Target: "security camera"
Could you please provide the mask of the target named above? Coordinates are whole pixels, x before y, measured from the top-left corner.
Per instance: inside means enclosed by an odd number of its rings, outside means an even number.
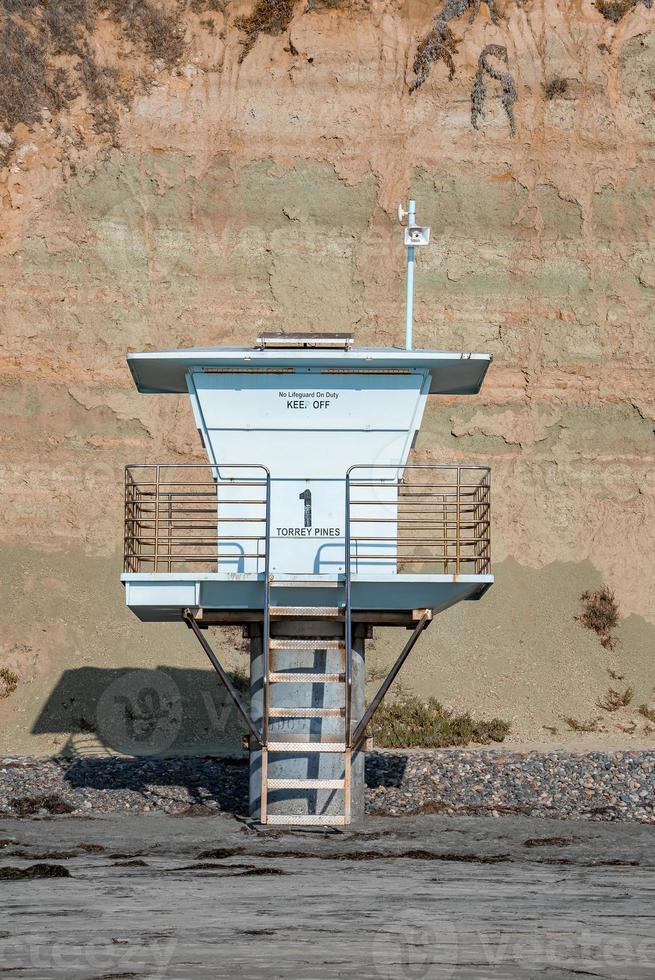
[[[429,244],[430,238],[430,227],[411,225],[405,228],[404,242],[405,246],[425,246]]]

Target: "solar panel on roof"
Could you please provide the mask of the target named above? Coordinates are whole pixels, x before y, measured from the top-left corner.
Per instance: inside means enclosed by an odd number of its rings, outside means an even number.
[[[281,332],[267,332],[260,334],[257,338],[257,347],[265,349],[335,349],[348,350],[354,344],[354,336],[350,333],[328,332],[305,333],[301,332],[293,332],[287,333]]]

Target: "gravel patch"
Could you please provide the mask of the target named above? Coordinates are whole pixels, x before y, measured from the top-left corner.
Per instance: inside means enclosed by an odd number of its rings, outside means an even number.
[[[368,812],[383,815],[433,813],[501,816],[507,814],[592,820],[629,820],[655,824],[655,752],[646,751],[576,754],[567,752],[521,753],[501,751],[451,750],[447,752],[376,753],[367,759]]]
[[[509,814],[589,820],[655,822],[655,751],[628,751],[575,754],[566,752],[528,753],[468,749],[443,751],[371,752],[366,760],[367,812],[376,816],[432,813],[499,816]],[[0,759],[0,815],[43,818],[58,815],[98,815],[115,812],[139,813],[156,812],[189,816],[207,816],[221,812],[248,814],[248,766],[246,758],[201,758],[133,759],[113,757],[36,759],[11,757]]]

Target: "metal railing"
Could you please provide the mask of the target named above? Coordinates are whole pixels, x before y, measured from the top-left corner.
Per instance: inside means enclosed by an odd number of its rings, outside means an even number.
[[[125,572],[151,572],[218,571],[222,565],[229,570],[247,570],[267,572],[270,513],[270,474],[265,466],[252,464],[214,466],[206,464],[139,464],[125,467],[124,566]]]
[[[389,568],[400,573],[437,574],[485,574],[490,569],[490,468],[482,466],[427,464],[412,464],[401,467],[363,464],[350,467],[346,477],[346,511],[345,534],[346,582],[348,586],[351,572]],[[381,471],[378,478],[373,472]]]

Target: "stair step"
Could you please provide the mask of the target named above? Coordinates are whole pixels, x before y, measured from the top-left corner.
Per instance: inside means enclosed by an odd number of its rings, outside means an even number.
[[[314,651],[328,649],[345,650],[345,641],[337,639],[294,639],[271,638],[269,641],[269,649],[296,650],[307,650]]]
[[[323,779],[317,778],[295,779],[290,778],[286,779],[269,779],[267,782],[268,789],[343,789],[345,785],[345,779]]]
[[[270,718],[285,717],[296,717],[300,718],[307,717],[343,717],[345,714],[345,708],[339,707],[310,707],[306,708],[288,707],[269,708],[268,713]]]
[[[271,578],[270,583],[270,588],[293,588],[297,587],[308,588],[333,588],[337,589],[342,587],[343,583],[334,579],[281,579]]]
[[[281,752],[288,753],[298,753],[300,754],[309,752],[324,753],[344,753],[346,750],[345,742],[292,741],[288,742],[269,741],[266,746],[269,753]]]
[[[273,606],[269,609],[271,617],[277,617],[326,618],[339,617],[343,615],[344,610],[337,606]]]
[[[345,673],[330,673],[279,671],[279,672],[269,672],[269,683],[345,683]]]
[[[317,825],[340,826],[345,825],[345,817],[342,815],[299,815],[267,814],[266,824],[285,825],[304,825],[308,826]]]

